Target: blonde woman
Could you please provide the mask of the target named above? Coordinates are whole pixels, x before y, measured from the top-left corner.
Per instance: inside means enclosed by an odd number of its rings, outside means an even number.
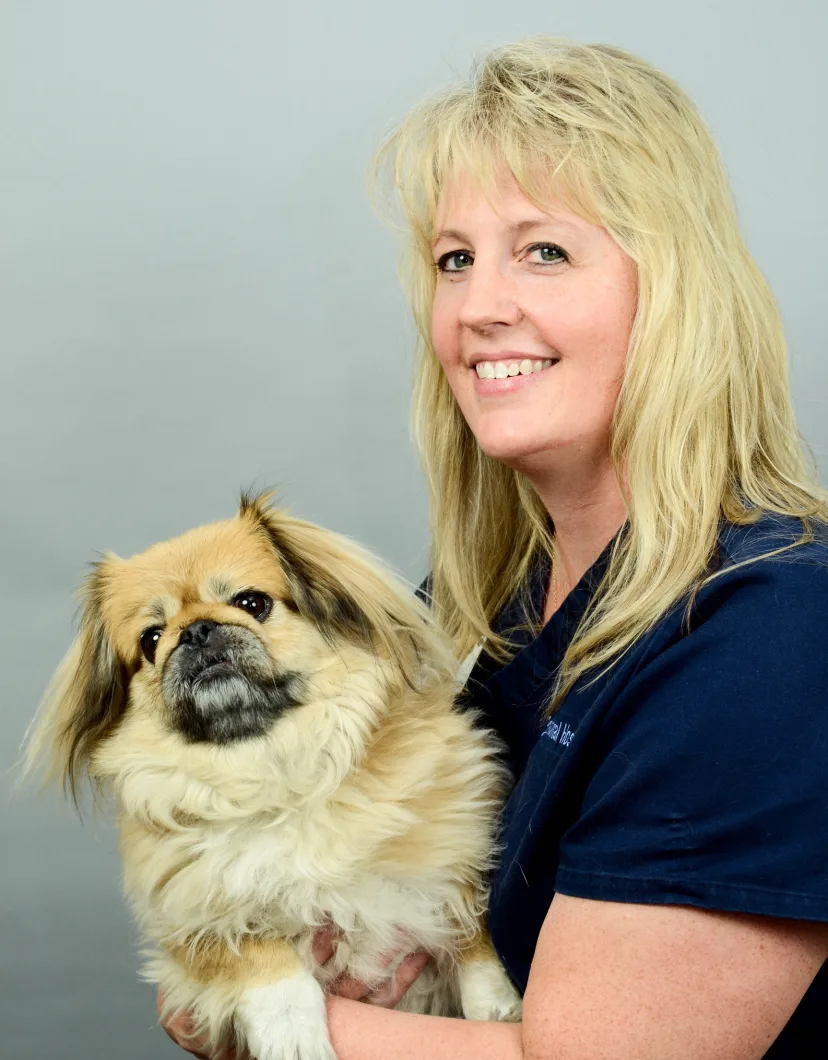
[[[357,983],[329,1001],[329,1026],[339,1060],[586,1060],[807,1058],[827,1055],[828,1016],[828,505],[805,458],[792,413],[783,333],[772,295],[742,241],[721,160],[694,106],[672,79],[620,49],[538,39],[490,53],[469,83],[417,108],[386,143],[379,159],[399,197],[410,234],[408,278],[422,346],[414,419],[431,493],[433,552],[430,598],[463,655],[485,642],[464,694],[507,739],[516,782],[505,814],[502,861],[493,882],[490,922],[494,943],[525,1000],[522,1025],[463,1022],[389,1011],[425,959],[412,957],[382,997],[364,997]]]

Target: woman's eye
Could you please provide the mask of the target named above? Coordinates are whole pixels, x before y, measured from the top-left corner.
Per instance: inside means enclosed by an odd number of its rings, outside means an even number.
[[[260,622],[266,619],[271,610],[273,601],[269,596],[261,592],[250,590],[236,595],[231,602],[232,605],[245,611]]]
[[[142,653],[149,663],[154,663],[157,645],[163,632],[163,627],[153,627],[144,631],[141,635],[139,643]]]
[[[465,271],[473,262],[473,257],[470,252],[463,250],[448,252],[440,257],[436,262],[436,266],[439,271],[447,273]]]
[[[560,261],[568,260],[566,253],[562,248],[554,244],[542,243],[544,244],[536,244],[528,248],[527,254],[537,254],[539,258],[535,259],[541,263],[556,263]]]

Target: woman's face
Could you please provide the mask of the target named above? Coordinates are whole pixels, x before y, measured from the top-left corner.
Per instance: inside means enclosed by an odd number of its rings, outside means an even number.
[[[524,197],[512,179],[504,180],[490,202],[471,179],[457,179],[439,209],[433,255],[438,271],[432,318],[433,345],[461,411],[485,453],[523,471],[542,464],[608,461],[609,427],[622,379],[629,337],[637,302],[636,267],[604,229],[560,208],[545,214]]]

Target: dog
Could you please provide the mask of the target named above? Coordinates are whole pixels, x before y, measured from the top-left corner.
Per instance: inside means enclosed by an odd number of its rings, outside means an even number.
[[[483,1019],[519,1020],[521,1000],[494,952],[485,929],[486,879],[493,863],[498,816],[509,784],[497,740],[454,704],[456,663],[428,608],[372,556],[349,540],[272,507],[270,495],[244,496],[234,518],[195,529],[125,560],[108,553],[94,567],[82,591],[83,609],[78,637],[49,686],[27,741],[28,768],[44,756],[74,798],[83,777],[116,797],[125,892],[149,947],[143,974],[164,992],[166,1014],[189,1009],[195,1032],[217,1048],[232,1042],[262,1060],[335,1060],[326,1026],[325,991],[343,974],[377,986],[393,972],[386,955],[426,949],[433,958],[398,1006],[409,1011]],[[327,924],[343,936],[331,960],[319,967],[311,948],[315,932]]]

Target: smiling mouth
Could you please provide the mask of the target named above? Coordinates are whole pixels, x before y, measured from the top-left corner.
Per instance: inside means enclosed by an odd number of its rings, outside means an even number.
[[[488,361],[483,361],[476,363],[475,370],[480,379],[504,379],[520,375],[524,376],[540,373],[557,363],[557,359],[531,359],[527,358],[522,360]]]

